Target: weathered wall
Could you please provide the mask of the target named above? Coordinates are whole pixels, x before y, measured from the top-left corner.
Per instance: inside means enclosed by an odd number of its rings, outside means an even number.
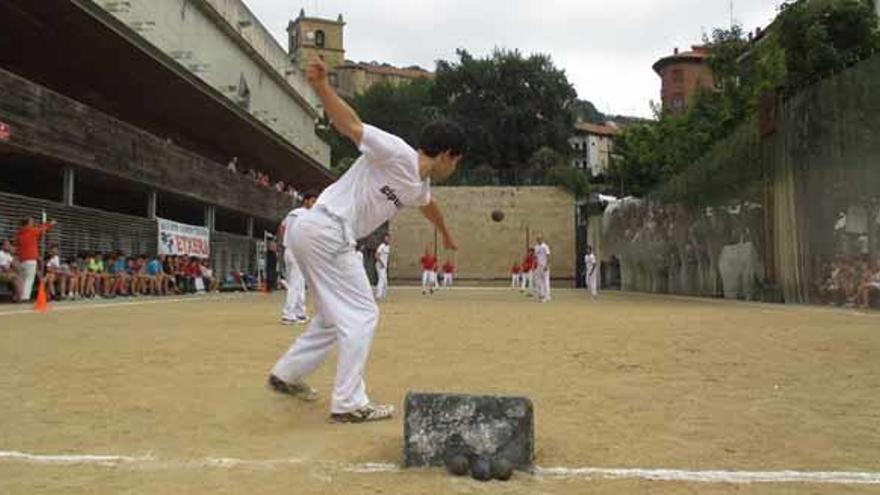
[[[864,282],[873,277],[880,279],[880,130],[880,94],[875,90],[880,80],[880,56],[875,56],[780,102],[776,109],[775,132],[761,136],[757,119],[750,120],[656,195],[646,200],[625,200],[607,207],[602,220],[600,257],[607,261],[613,255],[620,260],[624,290],[633,290],[793,302],[828,303],[880,307],[880,291],[865,291]]]
[[[507,279],[513,260],[521,260],[528,240],[533,246],[538,235],[543,235],[551,250],[551,276],[556,279],[573,279],[575,272],[575,210],[573,197],[563,190],[551,187],[434,187],[433,193],[442,210],[459,248],[454,258],[459,278],[472,279]],[[390,223],[393,251],[391,265],[391,276],[400,279],[414,279],[422,276],[419,261],[427,245],[434,243],[434,229],[417,209],[407,208]],[[502,222],[493,222],[490,215],[496,209],[506,214]],[[438,239],[440,246],[438,254],[442,264],[448,256],[442,248],[442,240]]]
[[[238,100],[245,84],[250,95],[248,111],[285,139],[323,164],[329,167],[330,153],[329,146],[316,136],[314,124],[316,97],[302,80],[302,74],[283,60],[284,51],[240,0],[97,0],[98,4],[190,71],[231,99]]]

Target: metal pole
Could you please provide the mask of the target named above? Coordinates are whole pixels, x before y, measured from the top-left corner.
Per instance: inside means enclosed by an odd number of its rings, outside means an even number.
[[[46,252],[46,233],[41,234],[41,256],[45,256]],[[38,258],[37,262],[41,267],[41,271],[40,276],[41,280],[45,276],[46,264],[43,259]],[[41,224],[45,224],[47,221],[47,215],[45,210],[41,210]]]

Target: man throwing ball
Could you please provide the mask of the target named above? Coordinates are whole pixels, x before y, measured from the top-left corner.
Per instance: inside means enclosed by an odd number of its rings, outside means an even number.
[[[336,94],[329,83],[325,63],[314,59],[307,68],[307,79],[320,99],[336,130],[351,140],[360,150],[361,156],[341,178],[322,192],[313,208],[303,213],[292,227],[292,250],[314,294],[316,314],[305,333],[298,338],[274,366],[269,377],[269,386],[276,391],[314,401],[315,393],[303,380],[327,358],[334,345],[338,343],[338,362],[331,402],[331,420],[335,422],[362,422],[389,419],[394,413],[393,406],[372,403],[368,397],[363,375],[378,317],[378,309],[365,271],[355,252],[356,240],[365,236],[393,217],[405,206],[419,206],[424,216],[441,232],[446,249],[456,249],[455,243],[445,224],[441,211],[431,197],[430,183],[443,181],[455,171],[464,150],[464,133],[457,125],[447,122],[437,122],[427,125],[422,131],[417,150],[395,136],[363,123],[353,109]]]

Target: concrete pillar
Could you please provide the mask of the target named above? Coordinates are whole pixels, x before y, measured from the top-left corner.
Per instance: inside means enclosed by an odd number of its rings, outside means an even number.
[[[250,216],[247,217],[246,226],[247,236],[253,238],[254,236],[254,229],[255,225],[254,218]]]
[[[147,215],[149,219],[155,219],[157,216],[158,192],[154,190],[148,191]]]
[[[63,174],[63,182],[62,203],[66,206],[73,206],[74,202],[75,184],[75,171],[73,167],[65,167]]]
[[[211,231],[215,231],[216,219],[216,207],[212,205],[206,205],[205,208],[204,221],[204,225]]]

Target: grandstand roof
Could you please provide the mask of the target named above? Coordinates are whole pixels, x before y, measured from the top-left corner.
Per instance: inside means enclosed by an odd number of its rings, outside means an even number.
[[[239,163],[248,164],[286,182],[292,182],[302,189],[324,187],[333,180],[332,174],[318,162],[285,140],[245,110],[241,108],[89,0],[60,0],[49,2],[34,2],[30,0],[4,0],[0,6],[0,66],[78,101],[144,129],[158,136],[171,138],[176,143],[219,163],[225,163],[233,156],[239,156]]]

